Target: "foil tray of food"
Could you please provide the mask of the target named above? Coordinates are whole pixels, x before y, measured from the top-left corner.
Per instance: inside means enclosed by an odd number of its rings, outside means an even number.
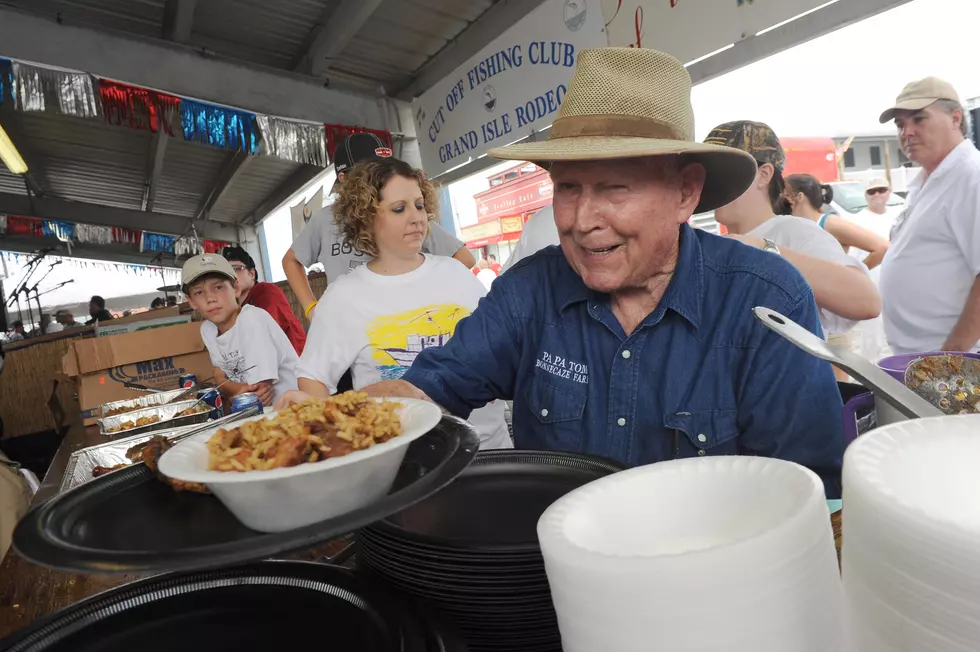
[[[137,398],[111,402],[103,404],[100,409],[100,416],[104,418],[128,413],[133,411],[165,404],[179,395],[192,389],[192,388],[181,388],[179,389],[144,395]],[[196,397],[193,391],[189,394],[189,398]],[[196,385],[193,389],[197,390]]]
[[[131,464],[142,461],[142,447],[152,440],[169,439],[201,427],[199,423],[134,435],[75,451],[70,457],[60,486],[59,493],[67,491],[97,477]],[[226,416],[211,422],[208,427],[230,423],[242,418],[240,413]]]
[[[151,407],[109,417],[103,417],[97,421],[102,434],[108,436],[131,435],[202,423],[208,420],[210,412],[213,408],[203,401],[199,401],[195,398],[170,404]]]

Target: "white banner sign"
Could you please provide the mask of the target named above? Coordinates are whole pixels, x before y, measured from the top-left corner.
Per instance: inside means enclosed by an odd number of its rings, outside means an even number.
[[[546,0],[543,4],[412,103],[424,169],[430,177],[435,177],[482,155],[493,148],[505,145],[551,125],[573,74],[577,54],[581,49],[607,46],[599,0]]]
[[[769,28],[826,4],[828,0],[601,0],[610,45],[624,47],[645,47],[667,52],[686,64]]]

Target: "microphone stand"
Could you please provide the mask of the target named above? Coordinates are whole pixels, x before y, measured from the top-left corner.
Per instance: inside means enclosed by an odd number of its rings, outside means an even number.
[[[46,334],[46,326],[42,323],[41,323],[42,309],[39,297],[38,287],[48,276],[57,264],[57,263],[50,265],[48,270],[34,285],[34,286],[27,290],[27,299],[29,309],[31,294],[33,291],[38,310],[39,320],[39,324],[42,334]]]
[[[28,262],[28,267],[23,282],[13,292],[10,300],[7,305],[10,306],[16,301],[19,320],[23,321],[23,310],[20,301],[20,294],[25,294],[28,310],[30,323],[33,324],[33,317],[30,302],[30,298],[27,284],[33,274],[37,269],[41,260],[46,256],[49,250],[44,250],[34,255],[33,259]]]

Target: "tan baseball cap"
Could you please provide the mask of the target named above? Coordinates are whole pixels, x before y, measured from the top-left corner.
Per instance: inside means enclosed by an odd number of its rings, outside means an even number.
[[[200,254],[192,257],[185,262],[182,269],[182,273],[181,282],[183,286],[187,286],[194,281],[204,275],[214,273],[222,275],[232,280],[238,279],[230,263],[223,256],[216,254]]]
[[[878,178],[873,180],[866,186],[866,190],[880,189],[881,188],[890,189],[890,185],[887,180]]]
[[[893,119],[899,110],[918,111],[940,100],[952,100],[961,103],[958,93],[951,84],[939,78],[930,76],[907,84],[897,98],[895,105],[882,113],[879,118],[880,123],[887,123]]]

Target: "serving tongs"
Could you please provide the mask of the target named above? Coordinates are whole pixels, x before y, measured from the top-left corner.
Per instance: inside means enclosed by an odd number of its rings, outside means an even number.
[[[253,406],[217,420],[206,422],[171,437],[166,437],[170,445],[174,445],[187,438],[218,426],[223,426],[250,417],[258,415],[262,413],[262,408],[257,406]],[[152,438],[127,450],[126,457],[132,460],[142,460],[142,455],[145,448],[154,440]]]
[[[210,393],[211,390],[217,390],[232,380],[228,378],[224,381],[223,381],[213,388],[200,388],[196,385],[183,392],[167,402],[167,404],[174,403],[180,400],[185,396],[196,391],[206,389],[208,390],[206,394],[198,399],[198,401],[187,409],[188,411],[196,409],[200,403],[206,400],[207,393]],[[254,365],[239,372],[243,374],[255,368],[258,365]],[[209,382],[215,379],[212,377],[203,382]]]

